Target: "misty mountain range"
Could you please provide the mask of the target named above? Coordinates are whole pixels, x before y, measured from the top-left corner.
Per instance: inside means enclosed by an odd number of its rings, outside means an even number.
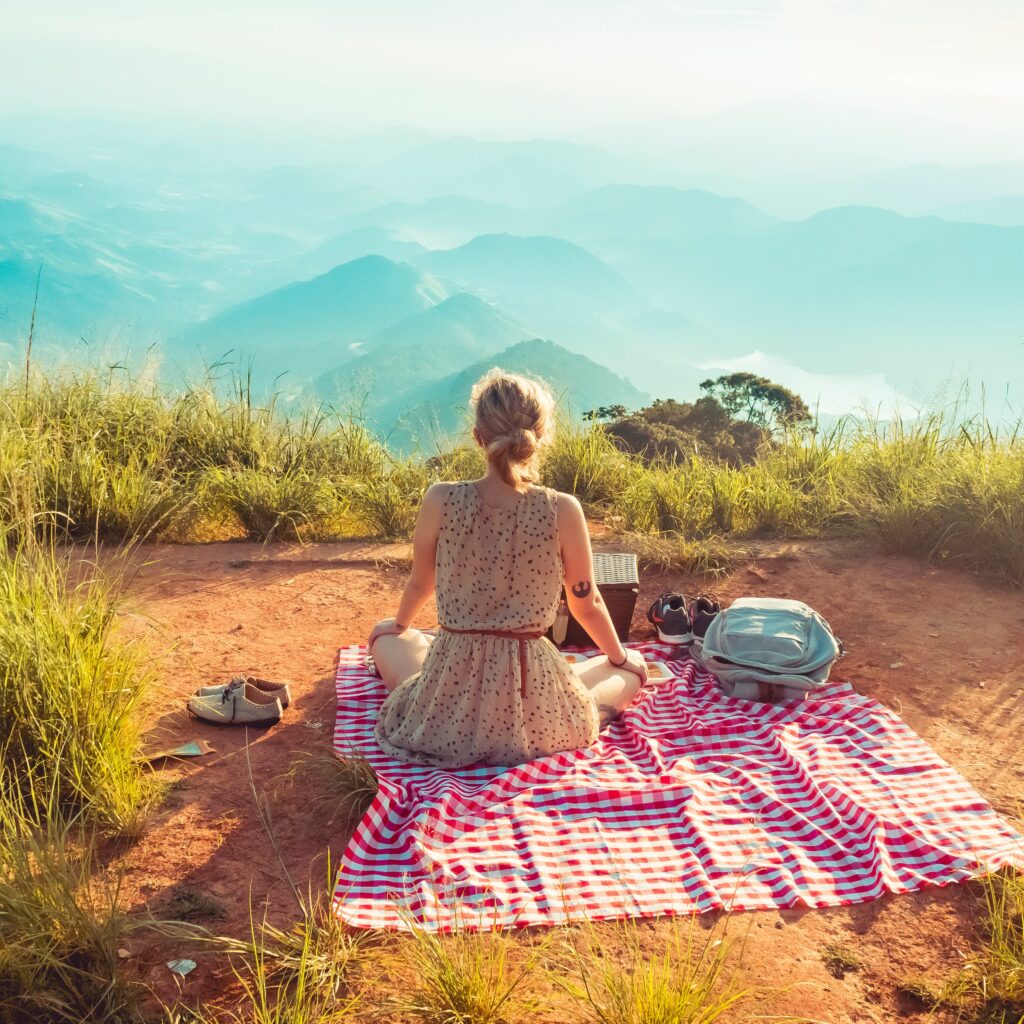
[[[598,148],[562,142],[400,141],[354,142],[351,157],[326,166],[241,167],[194,164],[139,156],[134,165],[107,159],[73,162],[42,152],[0,146],[0,357],[20,366],[39,278],[34,348],[41,359],[78,361],[147,353],[162,360],[166,377],[227,361],[252,366],[258,386],[358,404],[374,427],[404,447],[456,428],[472,376],[495,363],[545,376],[576,412],[601,404],[637,405],[652,397],[689,398],[712,367],[765,359],[807,381],[819,374],[822,394],[803,397],[831,413],[828,379],[884,381],[869,403],[901,395],[926,398],[947,379],[968,379],[1020,401],[1024,369],[1024,168],[911,168],[846,184],[850,203],[792,219],[775,215],[742,198],[659,178],[657,169]],[[930,189],[936,206],[922,206]]]

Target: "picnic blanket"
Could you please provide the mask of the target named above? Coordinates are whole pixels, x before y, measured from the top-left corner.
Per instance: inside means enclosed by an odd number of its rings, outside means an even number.
[[[963,880],[1008,864],[1024,865],[1024,842],[980,795],[892,711],[841,682],[830,683],[806,701],[771,706],[726,697],[691,659],[667,662],[674,678],[647,686],[594,746],[506,769],[485,767],[445,770],[404,763],[383,754],[373,740],[373,726],[386,691],[363,667],[364,648],[348,647],[339,652],[335,750],[363,754],[378,774],[380,790],[349,843],[337,872],[335,912],[353,926],[396,929],[552,925],[571,920],[689,914],[720,908],[743,910],[841,905]],[[665,660],[673,649],[658,643],[637,644],[648,659]]]

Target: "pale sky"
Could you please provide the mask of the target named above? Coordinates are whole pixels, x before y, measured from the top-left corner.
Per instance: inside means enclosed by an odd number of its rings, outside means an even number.
[[[874,149],[867,166],[934,160],[964,163],[1024,159],[1023,1],[1019,0],[521,0],[244,0],[179,0],[172,4],[142,0],[0,0],[0,113],[63,110],[103,114],[148,114],[363,131],[394,125],[496,137],[562,137],[613,145],[618,141],[668,148],[681,127],[708,137],[706,159],[715,160],[717,139],[729,135],[728,159],[744,159],[742,139],[747,132],[793,133],[798,151],[835,132],[845,132],[849,150]]]

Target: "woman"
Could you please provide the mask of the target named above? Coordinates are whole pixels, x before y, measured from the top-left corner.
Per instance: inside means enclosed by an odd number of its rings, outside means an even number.
[[[485,451],[489,468],[481,479],[431,485],[424,498],[414,533],[412,571],[395,617],[375,624],[368,641],[373,660],[389,692],[377,722],[376,737],[383,750],[398,758],[447,768],[477,763],[506,766],[594,743],[600,728],[631,701],[648,675],[642,655],[622,647],[594,581],[589,536],[582,508],[573,496],[535,485],[540,448],[551,439],[555,424],[551,394],[537,382],[495,370],[484,376],[473,388],[474,439]],[[572,666],[543,635],[555,619],[563,579],[569,608],[604,654]],[[440,627],[434,640],[410,627],[414,618],[435,591]]]

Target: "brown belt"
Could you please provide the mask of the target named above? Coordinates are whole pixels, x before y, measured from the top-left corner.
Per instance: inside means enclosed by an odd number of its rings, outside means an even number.
[[[520,689],[521,697],[525,697],[526,665],[526,641],[541,639],[546,634],[546,630],[520,631],[489,629],[462,629],[441,625],[440,629],[448,633],[464,635],[477,635],[516,640],[518,644],[518,652],[520,675]]]

